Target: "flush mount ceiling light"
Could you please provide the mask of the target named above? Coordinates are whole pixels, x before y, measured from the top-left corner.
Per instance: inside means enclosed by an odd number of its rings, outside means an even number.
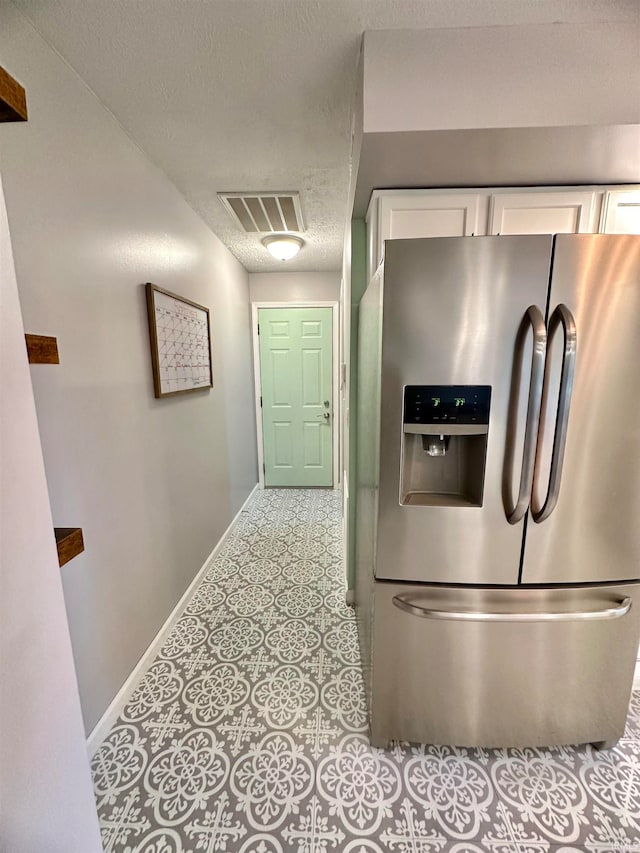
[[[293,235],[274,235],[263,239],[263,244],[274,258],[284,261],[291,259],[296,256],[304,244],[302,239]]]

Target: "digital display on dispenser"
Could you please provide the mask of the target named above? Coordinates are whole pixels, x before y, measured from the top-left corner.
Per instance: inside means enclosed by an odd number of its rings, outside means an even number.
[[[469,424],[489,424],[491,386],[406,386],[404,400],[404,422],[417,424],[446,423]]]

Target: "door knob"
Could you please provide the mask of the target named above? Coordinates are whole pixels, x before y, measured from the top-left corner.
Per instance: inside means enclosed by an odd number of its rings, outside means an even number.
[[[328,420],[330,418],[330,414],[329,412],[325,412],[324,414],[324,418]]]

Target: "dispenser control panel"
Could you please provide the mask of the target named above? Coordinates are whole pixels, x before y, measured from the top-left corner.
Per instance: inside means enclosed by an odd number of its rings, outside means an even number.
[[[489,424],[491,386],[421,386],[411,385],[404,388],[404,422],[408,424],[432,424],[436,423],[469,424]]]

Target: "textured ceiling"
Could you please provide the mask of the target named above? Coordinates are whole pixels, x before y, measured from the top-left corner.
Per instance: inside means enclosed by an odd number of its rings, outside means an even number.
[[[257,236],[242,233],[217,198],[218,191],[299,190],[307,229],[305,248],[286,270],[338,270],[341,265],[349,175],[350,128],[361,34],[364,30],[503,25],[530,23],[630,20],[637,15],[637,0],[14,0],[46,40],[69,62],[147,155],[166,173],[186,199],[250,272],[283,268],[264,250]]]

